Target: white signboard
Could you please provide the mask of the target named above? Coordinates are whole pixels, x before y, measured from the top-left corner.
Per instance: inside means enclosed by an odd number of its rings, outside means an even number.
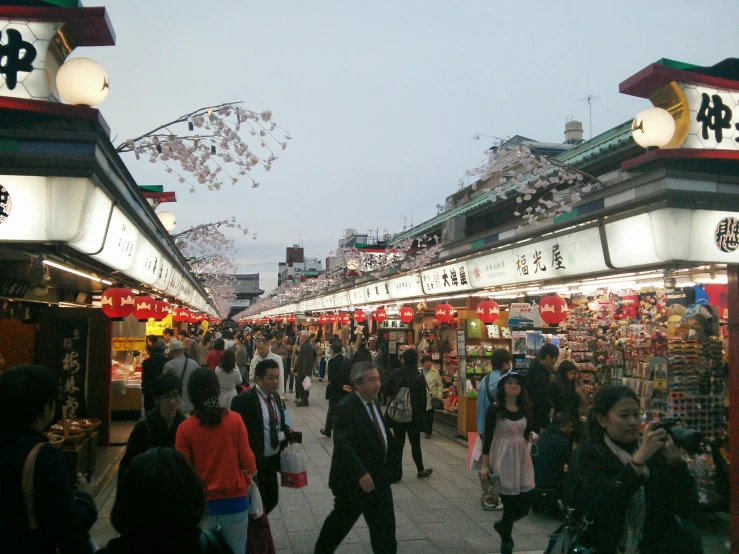
[[[681,148],[704,149],[739,150],[739,91],[732,91],[713,88],[700,85],[685,83],[678,83],[687,99],[690,116],[690,124],[687,137]]]
[[[350,299],[352,305],[360,305],[365,303],[365,297],[363,288],[356,288],[352,289],[348,292]]]
[[[421,275],[417,273],[414,273],[395,278],[389,280],[388,285],[389,283],[390,298],[394,300],[398,300],[423,296],[423,288],[421,282]]]
[[[470,290],[473,288],[469,277],[467,261],[460,261],[455,263],[442,266],[428,270],[422,271],[422,281],[423,291],[427,294],[453,293]]]
[[[605,263],[598,228],[592,228],[548,240],[527,243],[523,246],[477,258],[468,261],[472,288],[476,289],[514,284],[523,282],[556,278],[604,271],[608,269]]]
[[[377,282],[367,284],[362,287],[364,291],[365,301],[370,303],[390,301],[390,291],[388,281]]]

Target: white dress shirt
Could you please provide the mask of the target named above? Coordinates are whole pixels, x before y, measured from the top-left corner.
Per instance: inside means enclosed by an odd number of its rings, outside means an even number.
[[[383,435],[386,451],[387,449],[387,435],[384,423],[379,409],[373,401],[369,403],[360,396],[360,400],[361,399],[367,411],[368,415],[372,421],[374,427],[374,419],[371,410],[373,410],[377,418],[378,423]]]
[[[275,402],[273,397],[268,397],[261,389],[258,385],[256,387],[259,398],[262,411],[264,431],[264,457],[271,457],[280,453],[279,444],[276,450],[271,447],[271,442],[269,420],[270,417],[267,402],[271,402],[277,418],[278,438],[281,444],[285,439],[285,435],[284,432],[280,430],[282,425],[282,421],[280,416],[280,412]]]
[[[268,352],[267,356],[263,358],[255,351],[255,353],[250,365],[249,382],[251,385],[255,385],[255,370],[258,363],[266,359],[273,359],[278,363],[279,371],[279,385],[278,394],[283,395],[285,379],[282,357],[271,352]]]

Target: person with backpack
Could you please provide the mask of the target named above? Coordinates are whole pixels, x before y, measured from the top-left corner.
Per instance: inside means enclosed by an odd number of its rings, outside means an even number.
[[[180,410],[186,415],[192,412],[194,408],[188,393],[188,381],[191,375],[199,366],[196,361],[188,357],[185,351],[185,348],[182,342],[178,340],[173,340],[170,344],[170,352],[172,359],[164,365],[163,374],[172,373],[179,378],[182,383],[182,397],[180,403]]]
[[[418,354],[416,350],[408,349],[402,355],[403,365],[392,373],[386,387],[388,396],[391,400],[386,412],[387,425],[392,428],[400,448],[401,459],[407,433],[411,445],[412,455],[417,468],[417,478],[426,478],[433,473],[433,468],[425,468],[423,461],[420,438],[427,404],[427,391],[425,377],[418,371]]]

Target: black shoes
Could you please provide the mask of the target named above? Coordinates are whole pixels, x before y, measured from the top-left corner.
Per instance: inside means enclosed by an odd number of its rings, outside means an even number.
[[[497,522],[495,522],[493,526],[496,532],[500,535],[501,539],[501,554],[513,554],[514,543],[512,538],[504,536],[503,524],[502,520]]]
[[[323,435],[328,438],[331,438],[332,434],[329,430],[329,432],[326,432],[326,430],[322,428],[319,432]]]
[[[431,437],[431,433],[425,433],[425,437],[426,439],[430,439]]]
[[[422,473],[417,473],[417,477],[420,478],[424,478],[428,477],[433,473],[433,469],[432,468],[428,468],[421,472]]]
[[[306,400],[299,400],[297,401],[296,402],[296,407],[307,407],[309,404],[310,403]]]

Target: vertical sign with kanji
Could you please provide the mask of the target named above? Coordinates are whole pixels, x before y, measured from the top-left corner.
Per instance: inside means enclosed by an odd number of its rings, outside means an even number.
[[[77,418],[86,416],[85,386],[86,382],[89,321],[82,319],[63,319],[57,321],[57,378],[59,386],[59,407],[68,406],[68,418]]]

